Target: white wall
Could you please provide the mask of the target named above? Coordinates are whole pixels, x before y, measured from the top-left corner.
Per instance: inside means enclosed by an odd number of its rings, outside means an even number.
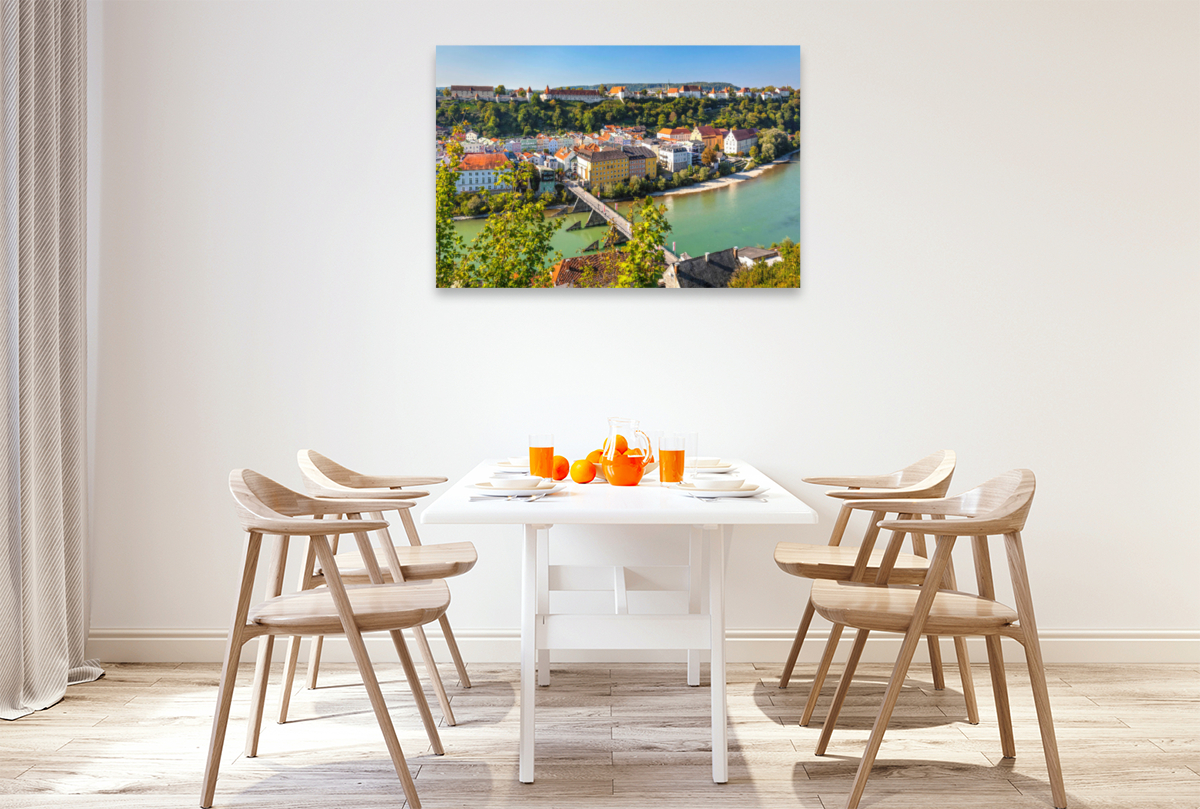
[[[433,287],[431,129],[435,44],[528,40],[528,22],[479,1],[419,12],[411,3],[92,2],[94,237],[96,247],[93,652],[110,659],[219,657],[242,547],[225,483],[229,469],[245,466],[296,485],[295,450],[312,446],[362,471],[463,474],[481,457],[519,453],[528,430],[549,429],[572,458],[594,448],[612,413],[699,429],[704,453],[743,456],[820,510],[822,525],[795,530],[759,528],[738,534],[729,573],[731,655],[781,659],[808,586],[777,571],[770,554],[777,540],[825,541],[835,510],[804,475],[891,470],[943,446],[958,450],[960,488],[1016,466],[1033,468],[1041,485],[1025,535],[1039,617],[1051,660],[1200,658],[1196,508],[1200,486],[1200,239],[1200,15],[1196,2],[776,3],[777,18],[726,41],[803,46],[803,290],[699,294],[436,291]],[[454,584],[453,616],[469,654],[482,659],[516,651],[518,531],[427,526],[426,542],[474,540],[480,565]],[[677,26],[672,5],[616,2],[640,22],[620,29],[622,42],[657,44]],[[527,332],[545,351],[521,362],[493,350],[495,336]],[[632,330],[633,342],[603,340],[606,323]],[[710,42],[714,34],[698,25],[672,42]],[[696,77],[722,79],[720,65],[707,65]]]

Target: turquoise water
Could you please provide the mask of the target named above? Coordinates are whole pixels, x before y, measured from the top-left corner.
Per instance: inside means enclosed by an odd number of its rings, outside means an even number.
[[[667,217],[673,228],[667,237],[668,247],[674,242],[675,253],[686,252],[693,256],[734,247],[768,246],[785,238],[800,243],[800,166],[798,161],[768,169],[758,177],[714,190],[656,197],[656,201],[667,205]],[[566,257],[580,255],[589,244],[605,236],[607,226],[564,232],[573,222],[586,220],[586,213],[557,217],[565,222],[553,238],[552,245]],[[456,228],[468,242],[483,229],[485,219],[456,222]],[[617,206],[620,213],[628,218],[630,203],[623,203]]]

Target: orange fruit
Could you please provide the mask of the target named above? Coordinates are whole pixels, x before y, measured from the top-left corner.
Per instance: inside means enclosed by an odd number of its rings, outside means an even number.
[[[603,454],[603,450],[598,449],[591,452],[586,456],[586,460],[594,464],[600,463]]]
[[[635,448],[631,450],[628,450],[626,454],[630,456],[639,456],[643,455],[643,451],[639,448]]]
[[[618,434],[616,438],[616,454],[625,454],[628,449],[628,443],[624,436]],[[606,453],[608,448],[608,439],[604,440],[602,452]]]
[[[595,479],[596,475],[596,467],[594,463],[587,459],[575,461],[570,468],[570,475],[573,481],[577,483],[588,483]]]
[[[563,480],[568,475],[570,464],[568,460],[563,456],[555,455],[552,460],[552,476],[554,480]]]

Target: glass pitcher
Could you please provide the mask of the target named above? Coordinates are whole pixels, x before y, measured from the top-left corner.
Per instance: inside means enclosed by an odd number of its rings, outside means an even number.
[[[616,417],[609,417],[609,435],[604,445],[601,463],[605,477],[611,485],[626,486],[637,486],[644,474],[656,466],[653,454],[653,445],[646,433],[639,429],[639,420]]]

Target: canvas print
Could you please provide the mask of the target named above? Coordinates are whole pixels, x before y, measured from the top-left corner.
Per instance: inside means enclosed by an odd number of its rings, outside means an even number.
[[[436,283],[437,287],[618,288],[796,288],[800,286],[800,47],[788,46],[438,46],[435,85],[436,127]]]

